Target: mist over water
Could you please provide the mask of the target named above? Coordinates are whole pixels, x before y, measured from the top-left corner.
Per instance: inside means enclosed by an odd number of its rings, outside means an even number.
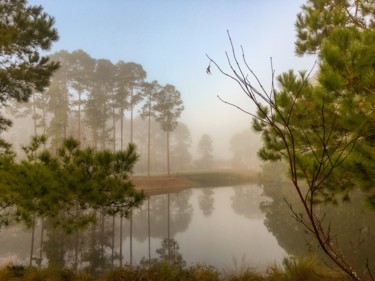
[[[168,194],[150,196],[150,230],[151,258],[158,258],[156,250],[160,248],[162,241],[168,237],[176,241],[183,260],[189,265],[200,263],[212,265],[220,269],[232,266],[234,260],[239,262],[245,259],[247,263],[256,266],[262,266],[275,262],[280,262],[286,253],[279,245],[273,234],[268,231],[264,224],[265,217],[259,207],[262,202],[266,202],[271,199],[262,195],[262,189],[255,185],[246,185],[242,186],[213,188],[196,188],[169,195],[170,216],[168,224]],[[146,200],[142,207],[134,211],[132,222],[133,255],[132,264],[139,264],[142,259],[148,259],[148,203]],[[2,238],[7,237],[9,248],[3,247],[0,253],[1,258],[10,256],[16,259],[27,261],[30,248],[30,231],[24,231],[16,227],[5,230],[1,233]],[[130,263],[130,244],[129,219],[123,224],[123,247],[124,263]],[[43,257],[45,263],[47,256],[54,256],[52,251],[58,247],[49,248],[45,243]],[[119,220],[116,218],[116,252],[119,253]],[[66,257],[73,255],[73,249],[66,248]],[[83,242],[81,250],[85,250],[90,244]],[[40,236],[40,223],[36,232],[36,237]],[[46,236],[51,235],[51,229],[46,229]],[[39,256],[39,246],[35,251],[35,256]],[[36,238],[36,245],[40,244]],[[112,220],[108,217],[108,223]],[[106,227],[110,229],[110,224]]]

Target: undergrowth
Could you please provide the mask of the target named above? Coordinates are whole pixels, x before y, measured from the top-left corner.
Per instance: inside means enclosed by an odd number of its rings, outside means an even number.
[[[264,272],[259,272],[244,262],[238,264],[235,260],[233,267],[228,267],[220,272],[215,267],[202,264],[198,264],[187,267],[178,264],[170,265],[165,261],[155,261],[148,265],[134,266],[126,266],[114,269],[101,277],[95,278],[87,273],[83,272],[76,273],[70,269],[60,268],[48,268],[39,270],[35,268],[24,268],[21,266],[7,266],[0,269],[0,281],[105,281],[173,281],[177,280],[184,281],[318,281],[323,280],[342,281],[346,280],[343,275],[334,272],[325,266],[321,265],[314,257],[306,257],[301,259],[289,258],[285,258],[282,265],[275,265],[269,266]]]

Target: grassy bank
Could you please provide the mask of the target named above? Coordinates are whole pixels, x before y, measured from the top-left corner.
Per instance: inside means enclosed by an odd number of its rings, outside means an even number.
[[[148,177],[142,176],[137,176],[133,177],[133,181],[137,190],[144,190],[147,195],[151,195],[175,192],[178,192],[184,189],[194,187],[215,187],[239,185],[249,183],[256,183],[258,180],[258,173],[254,171],[242,170],[212,170],[208,171],[194,171],[175,174],[169,176],[163,176],[161,175]]]
[[[0,270],[0,281],[10,280],[15,281],[88,281],[133,281],[137,280],[142,281],[172,281],[176,280],[185,281],[306,281],[331,280],[333,281],[346,280],[343,276],[330,270],[315,259],[310,257],[306,257],[298,260],[289,258],[285,259],[282,266],[270,266],[262,273],[251,267],[245,264],[237,265],[232,268],[228,268],[220,272],[215,267],[204,265],[194,265],[189,267],[185,267],[180,265],[169,265],[164,261],[155,261],[151,265],[116,268],[103,276],[95,278],[89,274],[83,272],[75,273],[71,270],[65,269],[55,269],[51,268],[39,270],[34,268],[10,267],[12,266],[5,267]]]
[[[211,171],[206,171],[183,173],[179,175],[182,177],[197,184],[197,186],[204,187],[213,187],[226,186],[239,185],[249,183],[256,183],[258,180],[258,173],[254,171],[246,170],[215,170]]]

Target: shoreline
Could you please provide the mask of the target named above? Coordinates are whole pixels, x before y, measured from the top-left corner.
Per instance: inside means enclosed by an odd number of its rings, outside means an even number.
[[[151,176],[148,180],[148,177],[139,177],[135,176],[132,180],[135,186],[135,189],[139,191],[143,190],[146,196],[179,192],[185,189],[199,186],[194,182],[181,177],[175,176]]]
[[[179,192],[185,189],[197,187],[216,187],[232,185],[238,185],[250,183],[258,183],[258,172],[250,170],[214,170],[212,171],[189,172],[167,176],[166,175],[150,176],[149,178],[146,176],[133,176],[132,181],[136,190],[143,190],[146,196],[163,194]]]

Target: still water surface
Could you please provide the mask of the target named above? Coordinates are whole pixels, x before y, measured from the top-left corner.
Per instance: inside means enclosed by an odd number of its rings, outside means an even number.
[[[286,256],[286,252],[279,246],[275,237],[268,231],[263,222],[264,216],[259,207],[260,203],[270,199],[262,195],[262,189],[254,184],[245,186],[210,188],[201,188],[189,189],[178,193],[170,194],[170,232],[169,237],[174,239],[178,242],[183,259],[189,264],[196,263],[203,263],[213,265],[221,268],[233,265],[234,259],[240,262],[245,258],[247,262],[255,266],[268,264],[281,261]],[[161,240],[168,237],[168,195],[157,195],[150,198],[150,206],[151,258],[157,257],[155,250],[161,247]],[[133,214],[133,263],[138,264],[143,256],[148,258],[148,222],[147,215],[148,201],[142,207]],[[125,260],[129,263],[130,257],[125,254],[130,252],[129,246],[130,238],[125,237],[123,250]]]
[[[174,239],[179,244],[179,252],[187,265],[195,263],[202,263],[224,268],[233,266],[234,260],[240,263],[245,259],[246,263],[256,266],[262,266],[281,261],[287,254],[279,245],[273,234],[269,232],[264,224],[264,216],[258,205],[271,199],[262,195],[262,189],[255,185],[245,185],[245,186],[210,188],[194,188],[175,193],[151,196],[140,209],[135,210],[132,217],[132,229],[130,233],[130,221],[126,220],[123,224],[123,236],[122,243],[123,263],[139,264],[143,257],[148,259],[150,253],[151,258],[158,258],[156,250],[161,247],[162,240],[166,238]],[[30,253],[30,231],[25,231],[20,227],[0,231],[0,237],[2,244],[0,251],[0,257],[13,256],[27,264]],[[120,242],[119,231],[120,220],[116,220],[115,235],[115,244],[116,252],[119,253]],[[40,225],[36,235],[35,245],[41,245],[38,241],[40,230]],[[38,246],[35,246],[34,256],[39,256]],[[130,256],[130,240],[132,240],[132,260]],[[42,252],[44,263],[46,262],[46,253]],[[111,228],[110,222],[106,227]],[[132,239],[129,237],[132,232]],[[115,265],[120,261],[116,260]]]

